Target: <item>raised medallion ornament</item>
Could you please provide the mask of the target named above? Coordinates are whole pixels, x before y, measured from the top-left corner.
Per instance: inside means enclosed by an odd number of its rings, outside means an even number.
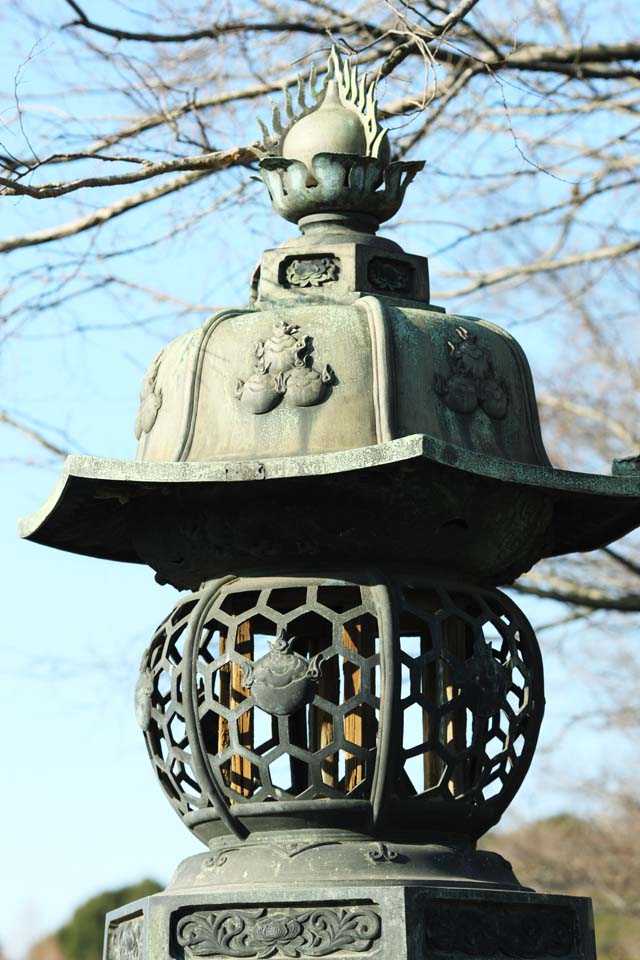
[[[162,389],[156,383],[164,350],[161,350],[153,360],[149,370],[143,380],[140,396],[140,402],[135,421],[135,435],[137,440],[141,439],[143,433],[149,433],[155,424],[163,399]]]
[[[311,406],[321,402],[334,378],[332,369],[328,364],[318,371],[314,366],[311,337],[299,335],[300,326],[288,324],[285,320],[279,320],[273,326],[272,336],[265,341],[257,341],[254,351],[254,372],[247,380],[237,379],[235,393],[242,404],[255,414],[263,414],[271,410],[286,396],[288,402],[299,407]]]
[[[295,638],[288,639],[283,629],[275,639],[269,642],[270,652],[255,663],[248,661],[243,665],[243,685],[250,690],[258,707],[272,715],[290,715],[312,699],[316,688],[316,682],[320,675],[321,653],[309,659],[291,650]]]
[[[376,289],[384,293],[398,293],[410,291],[412,284],[412,268],[407,264],[399,261],[376,257],[369,262],[367,274],[370,284]]]
[[[340,272],[338,264],[334,257],[327,256],[319,258],[297,258],[288,263],[285,272],[286,281],[291,287],[306,288],[311,287],[315,288],[337,280]]]
[[[495,657],[490,643],[483,639],[478,639],[475,644],[473,655],[459,666],[453,677],[454,684],[459,687],[462,693],[462,703],[472,711],[475,716],[482,718],[488,718],[497,714],[503,705],[509,687],[511,672],[508,666],[503,664]]]
[[[480,408],[490,419],[501,420],[507,415],[509,398],[505,382],[498,378],[494,370],[491,355],[488,349],[478,341],[478,336],[464,327],[458,325],[456,332],[458,338],[457,342],[447,341],[450,352],[450,372],[447,377],[437,373],[434,383],[434,389],[448,407],[455,412],[469,414]]]
[[[153,686],[153,679],[151,671],[146,664],[147,651],[144,654],[141,669],[135,689],[134,700],[134,704],[135,716],[138,723],[143,732],[147,731],[149,727],[151,719]]]

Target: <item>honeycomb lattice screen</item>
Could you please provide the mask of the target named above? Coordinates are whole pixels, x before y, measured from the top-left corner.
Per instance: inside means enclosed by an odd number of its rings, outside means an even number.
[[[362,796],[373,774],[379,705],[380,663],[377,624],[370,602],[363,601],[360,588],[319,586],[227,595],[201,637],[198,667],[198,699],[199,717],[206,749],[231,801],[306,798]],[[309,660],[318,657],[318,673],[313,700],[284,715],[271,715],[253,702],[256,696],[243,683],[245,658],[255,662],[268,654],[272,642],[285,631],[292,651]]]
[[[538,645],[527,621],[506,596],[494,591],[431,582],[411,587],[399,585],[388,590],[395,624],[390,637],[380,628],[374,588],[345,581],[311,582],[301,579],[288,581],[234,580],[215,590],[210,585],[180,602],[157,631],[143,659],[142,674],[148,695],[142,709],[148,749],[162,786],[182,817],[213,803],[194,765],[194,744],[218,790],[230,805],[288,800],[369,799],[379,758],[381,723],[390,722],[384,711],[394,713],[394,729],[401,731],[401,741],[394,745],[388,788],[396,797],[485,803],[517,789],[533,752],[543,703]],[[186,670],[191,670],[191,710],[185,700]],[[390,675],[397,677],[393,691],[383,691]],[[184,660],[185,640],[190,634],[188,666]]]

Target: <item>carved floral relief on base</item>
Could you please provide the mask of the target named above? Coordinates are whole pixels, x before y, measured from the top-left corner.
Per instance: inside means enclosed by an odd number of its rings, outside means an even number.
[[[176,930],[177,941],[188,955],[197,957],[280,958],[334,957],[355,952],[361,954],[369,951],[381,934],[381,919],[375,910],[352,907],[318,907],[300,909],[292,908],[275,910],[267,908],[253,910],[225,909],[212,912],[191,914],[179,920]]]
[[[119,922],[109,930],[107,952],[107,960],[142,960],[143,953],[142,944],[144,929],[144,917],[139,916]]]

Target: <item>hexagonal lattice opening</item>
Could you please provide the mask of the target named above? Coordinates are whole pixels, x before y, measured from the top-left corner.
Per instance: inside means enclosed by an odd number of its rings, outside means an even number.
[[[403,737],[402,744],[403,748],[407,753],[417,751],[422,752],[426,747],[426,742],[429,737],[429,715],[418,703],[414,702],[409,705],[403,712]]]
[[[277,799],[282,799],[284,794],[293,794],[294,778],[293,765],[288,754],[282,754],[269,763],[269,778],[274,797]]]
[[[365,659],[378,655],[380,651],[380,641],[377,621],[373,614],[364,612],[355,617],[346,619],[343,625],[343,643],[346,650],[352,652],[354,662],[361,662]]]
[[[342,613],[361,606],[362,602],[361,588],[354,586],[324,585],[317,588],[317,601],[328,609],[337,613]]]
[[[169,620],[172,625],[175,626],[181,622],[186,621],[197,603],[197,598],[191,598],[180,603],[174,610],[170,616]]]
[[[235,617],[255,608],[260,598],[260,591],[246,590],[248,591],[237,591],[228,593],[222,600],[219,605],[219,609],[225,613]]]
[[[400,647],[413,661],[423,658],[425,662],[429,659],[433,659],[435,649],[437,629],[435,617],[419,617],[410,612],[404,611],[400,623]]]
[[[287,635],[293,641],[295,649],[299,652],[310,651],[318,652],[332,645],[333,639],[333,623],[327,616],[316,611],[303,609],[287,622]]]
[[[252,749],[255,754],[262,756],[266,754],[278,744],[278,718],[269,714],[255,706],[252,707],[253,734],[253,744]]]
[[[429,789],[438,788],[444,776],[445,767],[441,758],[433,750],[426,750],[408,757],[405,762],[398,786],[398,792],[407,795],[421,794]]]
[[[154,683],[155,690],[159,699],[163,701],[167,700],[171,691],[171,675],[167,672],[163,671],[157,674]]]
[[[233,754],[222,769],[224,778],[231,790],[243,797],[252,797],[258,780],[258,768],[245,756],[241,754]]]
[[[313,752],[321,751],[330,745],[336,742],[336,737],[334,729],[335,715],[323,709],[314,703],[309,707],[309,749]]]
[[[187,737],[186,725],[183,718],[174,713],[170,718],[167,724],[167,728],[169,732],[172,745],[176,747],[184,748],[188,742]]]
[[[229,803],[369,797],[379,750],[380,711],[390,709],[401,731],[399,776],[392,788],[398,795],[454,802],[502,803],[528,764],[537,731],[542,700],[535,640],[527,623],[510,601],[496,592],[436,583],[405,590],[402,608],[398,610],[399,636],[381,638],[373,599],[376,588],[336,582],[302,585],[300,579],[278,583],[253,579],[243,591],[227,584],[218,596],[214,586],[180,602],[155,633],[142,666],[139,712],[156,772],[170,800],[182,817],[213,802],[197,785],[190,748],[195,736],[220,790]],[[386,682],[387,657],[394,657],[400,687]],[[182,661],[188,637],[194,644],[188,669]],[[196,638],[186,628],[196,619],[204,625]]]
[[[477,802],[498,796],[527,747],[527,728],[522,726],[531,706],[531,673],[526,658],[536,656],[535,642],[521,614],[498,594],[474,589],[464,592],[441,585],[434,590],[406,590],[405,597],[406,608],[401,617],[401,701],[403,709],[404,778],[398,784],[399,793],[437,794],[443,799],[470,799]],[[511,744],[517,740],[517,750]]]
[[[270,591],[268,599],[268,604],[271,609],[280,613],[287,614],[305,605],[307,591],[305,587],[291,587],[289,588],[278,588]]]
[[[376,710],[366,702],[346,713],[343,720],[343,730],[346,750],[345,754],[344,777],[343,788],[346,793],[350,793],[354,790],[366,779],[367,765],[370,761],[368,754],[375,746],[378,726]]]
[[[332,797],[358,792],[372,779],[381,688],[379,628],[365,588],[333,584],[319,587],[282,586],[229,593],[209,607],[197,654],[196,684],[200,741],[229,801]]]

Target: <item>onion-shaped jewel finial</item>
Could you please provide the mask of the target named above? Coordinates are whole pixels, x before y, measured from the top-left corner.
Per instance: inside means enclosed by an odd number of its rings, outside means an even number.
[[[343,60],[337,48],[332,47],[323,84],[318,86],[315,70],[298,78],[296,102],[287,89],[284,94],[284,121],[280,108],[274,105],[271,133],[262,121],[263,142],[257,152],[261,156],[260,173],[269,191],[274,208],[283,218],[297,223],[306,216],[327,213],[349,216],[365,214],[374,226],[394,215],[401,206],[406,188],[416,174],[424,165],[422,161],[390,163],[390,150],[387,133],[378,122],[375,78],[359,77],[357,67]]]
[[[358,75],[357,66],[344,61],[336,45],[331,50],[323,83],[318,87],[316,70],[313,66],[306,77],[303,73],[298,77],[295,101],[288,89],[284,90],[284,123],[280,107],[272,101],[273,110],[271,124],[272,132],[258,119],[264,137],[259,152],[262,156],[277,156],[304,161],[311,171],[310,161],[316,153],[327,152],[377,158],[388,163],[390,155],[387,134],[377,120],[376,79]]]

